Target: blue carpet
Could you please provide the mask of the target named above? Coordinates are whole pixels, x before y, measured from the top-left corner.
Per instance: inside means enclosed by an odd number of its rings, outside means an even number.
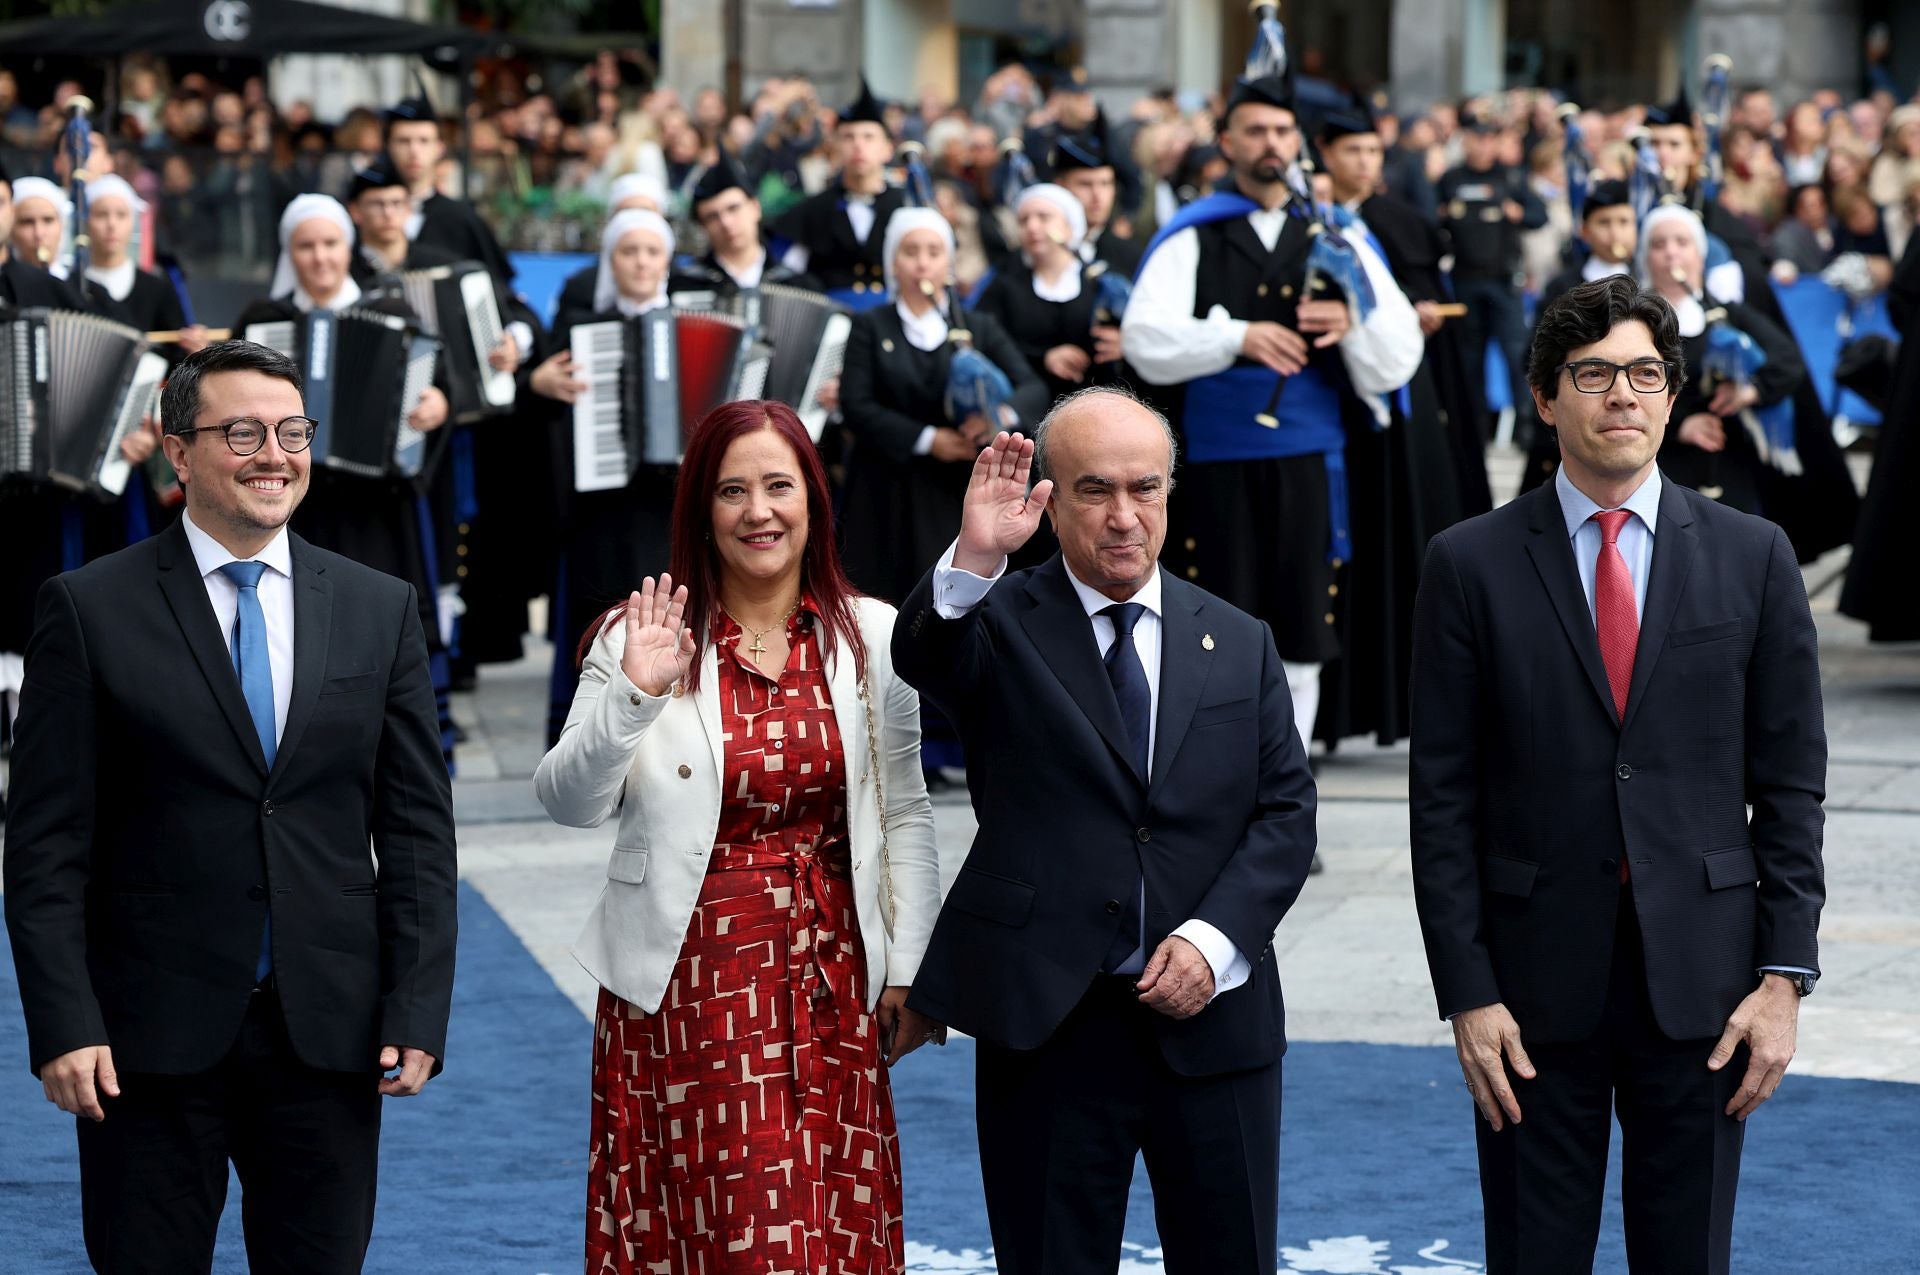
[[[460,968],[447,1071],[418,1099],[386,1104],[379,1215],[368,1270],[426,1275],[528,1275],[579,1270],[590,1043],[588,1026],[477,891],[463,885]],[[1483,1259],[1469,1113],[1450,1049],[1300,1043],[1287,1058],[1281,1218],[1282,1271],[1377,1275],[1475,1271]],[[1734,1269],[1770,1273],[1896,1271],[1920,1266],[1920,1225],[1911,1206],[1920,1171],[1920,1086],[1794,1077],[1754,1122],[1745,1159]],[[972,1046],[960,1040],[943,1050],[921,1050],[894,1074],[905,1158],[910,1269],[956,1275],[989,1275],[994,1270],[972,1139]],[[48,1106],[25,1068],[25,1044],[10,953],[0,952],[0,1268],[51,1275],[83,1271],[71,1121]],[[1160,1272],[1150,1202],[1139,1172],[1129,1218],[1125,1272]],[[1617,1189],[1609,1195],[1598,1271],[1624,1273]],[[234,1184],[215,1270],[244,1271]]]

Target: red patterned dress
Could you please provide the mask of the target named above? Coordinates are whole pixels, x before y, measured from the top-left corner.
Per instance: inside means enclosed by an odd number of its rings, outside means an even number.
[[[586,1246],[588,1275],[890,1275],[904,1269],[900,1167],[891,1095],[868,991],[847,843],[845,766],[809,599],[788,623],[789,660],[777,684],[738,653],[742,629],[723,613],[715,627],[724,768],[723,802],[717,839],[696,910],[659,1013],[649,1015],[602,988],[596,1018]]]

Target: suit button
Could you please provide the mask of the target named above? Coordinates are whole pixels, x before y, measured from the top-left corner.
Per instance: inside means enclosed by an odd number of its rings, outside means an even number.
[[[1633,768],[1629,764],[1621,763],[1616,768],[1616,776],[1618,780],[1623,781],[1630,780],[1634,774]]]
[[[1136,840],[1141,843],[1146,843],[1150,841],[1151,837],[1150,831],[1146,828],[1142,827],[1136,831]]]
[[[687,779],[691,777],[692,772],[690,766],[686,764],[682,764],[678,768],[677,774],[683,779]]]
[[[1106,912],[1110,915],[1118,915],[1121,910],[1121,904],[1116,900],[1108,900],[1105,905]]]
[[[1610,878],[1618,877],[1619,865],[1615,859],[1603,858],[1600,863],[1603,874]]]
[[[271,817],[275,812],[274,804],[270,801],[264,801],[262,807],[262,813],[264,817]]]
[[[252,901],[263,901],[266,897],[266,892],[261,886],[253,886],[248,888],[247,895],[248,899]]]
[[[1269,288],[1267,284],[1261,283],[1256,290],[1259,297],[1266,297],[1269,292]]]

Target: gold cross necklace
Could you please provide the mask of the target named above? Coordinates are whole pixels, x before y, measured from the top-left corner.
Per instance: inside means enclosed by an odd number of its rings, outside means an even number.
[[[754,636],[753,644],[744,648],[754,659],[756,665],[767,650],[763,640],[767,634],[785,625],[797,611],[800,602],[798,597],[785,614],[773,625],[757,632],[744,624],[740,625]],[[740,623],[736,616],[735,622]]]

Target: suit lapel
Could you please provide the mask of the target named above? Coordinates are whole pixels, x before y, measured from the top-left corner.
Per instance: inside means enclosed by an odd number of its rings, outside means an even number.
[[[1163,572],[1159,688],[1150,792],[1164,783],[1197,706],[1214,661],[1214,651],[1202,642],[1204,600],[1201,592]]]
[[[1658,531],[1654,538],[1644,612],[1641,621],[1623,729],[1633,721],[1666,640],[1698,547],[1698,537],[1691,527],[1693,517],[1682,488],[1663,476]]]
[[[293,572],[294,622],[294,670],[287,718],[276,753],[273,774],[275,778],[284,772],[314,712],[327,667],[331,629],[332,587],[323,565],[317,565],[311,546],[298,536],[289,536]]]
[[[1562,626],[1596,694],[1602,702],[1610,720],[1617,720],[1615,706],[1598,645],[1596,627],[1584,594],[1555,486],[1549,481],[1531,493],[1530,523],[1533,535],[1526,547]]]
[[[262,776],[267,773],[265,757],[234,668],[226,637],[220,631],[183,527],[177,522],[165,532],[157,552],[160,588],[210,689],[244,751]]]
[[[725,775],[717,667],[718,663],[717,648],[709,638],[701,655],[700,688],[695,696],[696,706],[709,746],[716,776],[724,789]]]
[[[852,653],[844,642],[837,645],[834,655],[827,659],[826,673],[842,750],[848,793],[853,794],[868,766],[868,717],[873,711],[873,706],[860,697],[860,686]],[[816,620],[816,636],[819,632],[820,621]]]
[[[1047,664],[1072,699],[1111,748],[1122,771],[1133,774],[1132,747],[1110,682],[1102,663],[1090,623],[1067,578],[1063,561],[1057,556],[1034,572],[1026,588],[1034,606],[1022,616],[1022,624]]]

